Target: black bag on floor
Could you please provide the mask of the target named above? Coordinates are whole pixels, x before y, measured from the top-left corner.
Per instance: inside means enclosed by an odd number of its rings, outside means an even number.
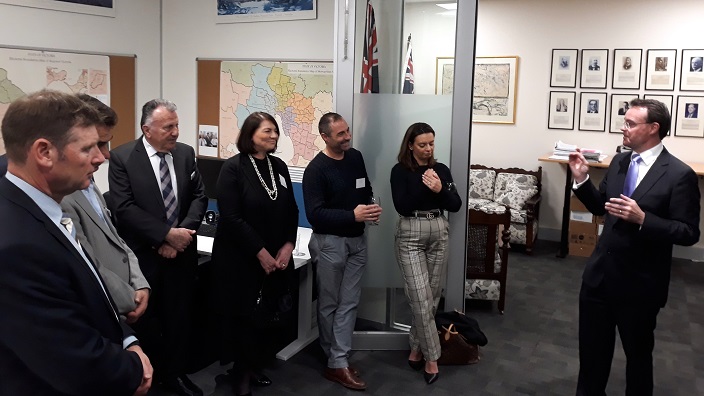
[[[478,322],[474,319],[465,315],[466,314],[456,311],[451,311],[449,312],[440,312],[435,315],[436,326],[439,332],[443,332],[443,326],[446,330],[450,325],[454,325],[455,330],[465,338],[468,343],[483,346],[487,345],[488,341],[486,336],[481,330]]]

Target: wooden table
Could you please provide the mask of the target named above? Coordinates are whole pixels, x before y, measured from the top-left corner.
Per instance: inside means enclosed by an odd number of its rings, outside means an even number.
[[[551,162],[565,165],[566,171],[566,178],[564,192],[563,212],[562,215],[561,230],[560,247],[557,256],[564,259],[569,251],[568,241],[569,231],[570,207],[570,199],[572,191],[572,173],[570,168],[566,159],[556,159],[548,158],[553,154],[547,154],[537,159],[541,162]],[[608,156],[601,162],[594,162],[589,164],[590,168],[604,169],[608,168],[612,160],[613,156]],[[698,176],[704,176],[704,163],[696,163],[684,162],[693,169]]]

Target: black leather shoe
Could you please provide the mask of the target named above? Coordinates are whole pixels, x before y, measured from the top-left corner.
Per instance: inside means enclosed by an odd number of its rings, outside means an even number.
[[[185,387],[191,392],[193,396],[203,396],[203,392],[201,388],[200,388],[185,375],[182,375],[178,377],[182,382]]]
[[[195,393],[188,388],[182,380],[181,378],[173,378],[171,379],[163,380],[161,383],[161,388],[166,391],[179,396],[202,396],[202,392],[199,394]]]
[[[272,383],[271,379],[269,379],[266,375],[262,374],[255,374],[253,373],[250,377],[250,384],[255,386],[259,386],[262,387],[271,385]]]
[[[425,366],[425,360],[423,359],[416,361],[410,360],[409,358],[408,363],[409,365],[413,370],[418,371]]]
[[[424,372],[424,378],[427,384],[431,384],[436,381],[439,377],[439,373],[429,373],[425,371]]]

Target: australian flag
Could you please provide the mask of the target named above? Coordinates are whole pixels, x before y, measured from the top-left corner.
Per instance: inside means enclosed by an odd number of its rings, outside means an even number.
[[[379,93],[379,83],[378,60],[377,55],[378,51],[377,44],[377,35],[375,21],[374,10],[369,0],[368,0],[367,5],[363,54],[362,66],[361,93]]]
[[[405,61],[405,65],[404,69],[402,73],[402,94],[414,94],[414,76],[412,54],[411,40],[411,36],[409,35],[407,46],[407,52]]]

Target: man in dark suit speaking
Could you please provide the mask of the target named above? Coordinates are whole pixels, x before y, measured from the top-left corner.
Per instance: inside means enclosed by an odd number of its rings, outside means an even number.
[[[138,258],[141,269],[152,289],[152,293],[147,311],[136,323],[137,331],[151,357],[163,389],[180,395],[202,395],[202,391],[186,375],[192,318],[195,281],[198,258],[195,233],[203,218],[207,204],[203,183],[195,161],[195,153],[192,147],[177,141],[179,134],[179,122],[175,103],[162,99],[154,99],[143,105],[141,121],[142,137],[112,150],[109,171],[109,186],[117,220],[118,230]]]
[[[73,235],[70,219],[63,216],[59,203],[66,194],[88,187],[93,173],[104,160],[98,146],[97,113],[75,96],[52,91],[40,91],[17,100],[10,104],[2,122],[2,134],[7,151],[8,171],[0,180],[0,217],[5,225],[0,230],[0,395],[145,395],[151,384],[152,367],[129,328],[120,322],[110,295],[97,270]]]
[[[589,166],[581,152],[570,154],[569,165],[574,177],[574,193],[594,215],[605,216],[604,228],[595,250],[587,262],[582,279],[579,308],[579,329],[580,369],[576,395],[604,395],[614,351],[616,328],[618,330],[627,359],[626,395],[653,395],[653,372],[652,355],[657,314],[667,301],[673,245],[693,245],[699,240],[700,198],[697,175],[690,167],[670,154],[662,143],[671,123],[671,117],[665,105],[655,100],[633,99],[627,112],[622,129],[624,144],[634,151],[615,155],[598,190],[589,180],[588,172]]]

